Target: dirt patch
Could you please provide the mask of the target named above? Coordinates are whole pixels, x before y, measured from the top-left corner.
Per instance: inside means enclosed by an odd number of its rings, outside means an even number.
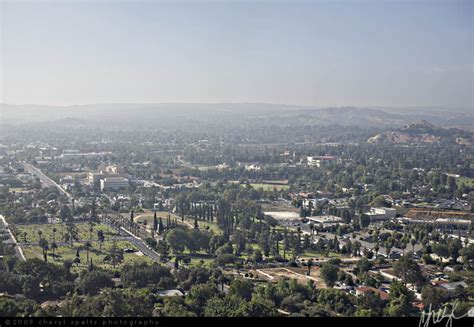
[[[270,281],[277,282],[282,279],[296,279],[298,283],[305,285],[307,284],[308,280],[313,280],[316,284],[317,288],[326,288],[324,281],[320,278],[319,269],[318,267],[312,267],[310,276],[306,276],[307,270],[306,268],[300,268],[293,267],[289,268],[278,268],[256,269],[255,273],[264,278]]]

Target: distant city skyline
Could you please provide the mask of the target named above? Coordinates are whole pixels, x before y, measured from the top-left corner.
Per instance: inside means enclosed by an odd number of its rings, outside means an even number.
[[[72,105],[104,103],[266,103],[313,106],[419,107],[474,108],[473,1],[347,1],[336,2],[322,1],[287,2],[275,1],[196,1],[192,2],[148,1],[131,2],[89,1],[59,1],[53,2],[1,1],[0,102],[13,104]]]

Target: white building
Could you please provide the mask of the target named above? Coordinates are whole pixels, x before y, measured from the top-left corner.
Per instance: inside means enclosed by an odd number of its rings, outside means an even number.
[[[336,224],[340,224],[343,222],[342,218],[336,216],[330,215],[325,215],[323,216],[318,216],[306,217],[309,221],[314,223],[317,224],[323,224],[323,226],[326,226]]]
[[[453,218],[438,218],[435,220],[435,224],[452,225],[463,225],[468,226],[473,223],[470,221],[472,220]]]
[[[119,166],[115,165],[110,165],[108,166],[100,166],[98,170],[99,171],[94,171],[88,172],[87,176],[88,182],[91,185],[97,185],[99,184],[101,179],[107,178],[120,177],[127,177],[123,175],[122,176],[123,170],[123,168]]]
[[[310,166],[320,167],[321,163],[321,161],[316,157],[308,156],[307,159],[307,165]]]
[[[125,178],[121,177],[106,177],[100,180],[100,187],[102,191],[105,190],[117,190],[123,188],[125,188],[129,186],[129,180]]]
[[[260,166],[256,164],[246,164],[245,166],[245,170],[248,171],[259,171],[261,170],[261,166]]]
[[[221,170],[219,171],[225,170],[231,167],[226,163],[221,163],[223,164],[219,164],[215,166],[217,170]]]
[[[321,167],[322,164],[330,162],[336,159],[332,156],[308,156],[307,158],[307,162],[308,166]]]
[[[106,176],[105,175],[99,172],[88,172],[87,179],[88,179],[88,183],[92,185],[96,185],[100,183],[100,179],[102,179]]]
[[[392,208],[388,208],[382,207],[378,208],[372,207],[369,212],[366,213],[367,216],[369,216],[371,221],[389,220],[395,218],[396,216],[396,209]]]
[[[115,165],[109,165],[100,170],[102,173],[109,174],[113,175],[114,174],[118,175],[123,173],[123,169],[121,166]]]
[[[103,157],[111,154],[111,152],[92,152],[88,153],[70,152],[63,152],[59,157],[59,159],[61,159],[65,161],[69,160],[80,159],[88,159],[92,158]]]

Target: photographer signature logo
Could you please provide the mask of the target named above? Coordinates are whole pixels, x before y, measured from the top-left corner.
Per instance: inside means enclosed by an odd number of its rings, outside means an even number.
[[[419,327],[429,327],[431,322],[434,325],[441,323],[446,318],[446,323],[445,327],[452,327],[454,321],[466,317],[470,317],[472,312],[474,311],[474,308],[471,308],[468,313],[460,316],[456,316],[455,312],[457,308],[458,304],[458,299],[451,304],[451,310],[448,310],[450,306],[445,306],[442,310],[434,311],[433,312],[431,303],[427,312],[423,311],[420,318]]]

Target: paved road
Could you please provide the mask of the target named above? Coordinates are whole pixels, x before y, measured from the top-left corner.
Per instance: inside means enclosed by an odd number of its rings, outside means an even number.
[[[23,164],[23,165],[25,169],[26,170],[33,175],[39,178],[43,185],[49,187],[54,187],[58,188],[58,190],[64,194],[71,200],[73,199],[72,195],[69,193],[62,187],[53,180],[47,176],[38,168],[30,164]]]
[[[3,216],[4,215],[0,215],[0,223],[2,223],[8,231],[10,235],[10,239],[12,240],[15,245],[15,250],[16,256],[20,259],[24,261],[26,261],[23,251],[10,229],[8,225],[8,224]]]
[[[147,246],[143,240],[137,237],[124,228],[122,227],[121,226],[121,231],[122,231],[128,235],[129,235],[129,239],[128,240],[138,247],[138,248],[142,253],[150,258],[155,261],[159,261],[161,259],[160,258],[159,254],[154,251]]]
[[[160,257],[158,253],[149,248],[143,240],[137,237],[121,226],[121,236],[123,232],[127,235],[125,238],[134,244],[142,253],[150,258],[155,261],[159,261]],[[59,185],[50,178],[44,174],[41,170],[34,166],[30,164],[25,163],[24,166],[25,170],[38,177],[43,184],[48,187],[55,186],[71,200],[73,199],[72,195],[70,194]]]
[[[160,255],[148,247],[146,243],[142,240],[144,239],[139,238],[123,227],[120,227],[119,231],[118,229],[119,236],[123,237],[127,240],[131,242],[133,244],[145,255],[150,258],[154,261],[159,261],[160,259]],[[107,218],[101,217],[101,221],[107,225],[110,226],[109,220]]]

